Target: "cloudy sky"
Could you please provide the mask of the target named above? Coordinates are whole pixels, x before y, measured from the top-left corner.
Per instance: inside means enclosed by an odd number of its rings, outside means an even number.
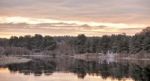
[[[125,33],[129,35],[132,35],[140,31],[144,28],[148,26],[150,26],[150,4],[149,6],[150,0],[0,0],[0,37],[7,37],[7,38],[13,35],[17,35],[17,36],[30,34],[31,35],[37,34],[48,35],[57,36],[64,35],[68,35],[75,36],[79,34],[84,34],[88,36],[96,36],[109,35],[114,34]]]

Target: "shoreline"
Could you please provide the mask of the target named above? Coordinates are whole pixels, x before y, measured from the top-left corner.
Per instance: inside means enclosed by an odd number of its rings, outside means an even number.
[[[106,60],[112,59],[115,60],[137,60],[146,61],[150,61],[150,58],[143,57],[139,58],[135,56],[134,57],[130,56],[120,56],[119,54],[117,55],[112,56],[106,55],[100,55],[102,56],[94,55],[83,54],[79,54],[77,55],[71,56],[76,59],[86,60],[90,59],[89,60],[95,59]]]
[[[103,55],[99,56],[91,54],[90,55],[86,54],[79,54],[71,56],[66,56],[68,57],[76,59],[90,61],[102,60],[113,61],[111,62],[120,61],[124,61],[122,60],[126,61],[124,60],[133,61],[150,61],[150,58],[143,58],[131,57],[114,55],[115,56]],[[53,57],[49,55],[22,55],[24,56],[20,55],[16,55],[18,56],[1,56],[0,59],[0,66],[2,66],[15,63],[24,63],[28,62],[32,60],[32,58],[27,58],[29,57],[38,58]],[[59,56],[60,57],[67,57],[65,56]],[[57,56],[55,57],[56,59],[57,57]]]
[[[31,61],[32,59],[25,58],[21,57],[11,56],[3,56],[1,57],[0,58],[0,66],[11,64],[16,63],[25,63]]]

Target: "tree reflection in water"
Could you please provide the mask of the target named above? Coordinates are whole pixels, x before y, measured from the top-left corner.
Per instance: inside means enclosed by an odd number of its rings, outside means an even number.
[[[27,63],[14,64],[10,64],[5,66],[6,67],[12,72],[14,73],[18,72],[19,73],[24,73],[22,74],[27,75],[34,74],[36,76],[41,76],[43,74],[47,75],[51,75],[54,72],[70,72],[75,74],[79,77],[77,78],[85,79],[83,78],[87,75],[96,76],[100,76],[104,79],[111,77],[115,79],[122,80],[124,78],[131,78],[135,80],[136,81],[150,81],[150,65],[141,66],[137,64],[133,63],[125,62],[124,63],[120,62],[115,63],[117,62],[108,63],[105,61],[104,61],[100,63],[96,61],[91,61],[77,60],[70,58],[72,59],[67,59],[65,58],[50,60],[51,58],[47,59],[34,59],[31,61]]]
[[[51,75],[56,69],[56,63],[53,61],[43,60],[35,59],[37,60],[33,60],[27,63],[13,64],[11,64],[7,66],[11,72],[15,72],[19,71],[19,73],[24,73],[26,75],[34,74],[35,76],[39,76],[43,74],[47,75]]]

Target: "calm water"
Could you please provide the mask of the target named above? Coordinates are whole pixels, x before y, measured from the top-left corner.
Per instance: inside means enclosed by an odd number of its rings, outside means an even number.
[[[102,61],[100,60],[91,61],[77,60],[70,58],[33,58],[33,60],[29,62],[25,63],[16,64],[12,64],[1,66],[0,67],[0,81],[150,81],[150,66],[149,61],[145,61],[131,62],[127,61],[113,62],[109,62],[105,60]]]

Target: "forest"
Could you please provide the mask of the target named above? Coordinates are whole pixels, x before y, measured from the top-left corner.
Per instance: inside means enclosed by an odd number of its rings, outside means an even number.
[[[149,54],[150,52],[150,27],[148,27],[139,32],[132,36],[129,36],[124,33],[116,35],[114,34],[110,35],[106,35],[99,37],[90,37],[86,36],[83,34],[78,35],[77,37],[71,36],[55,36],[53,37],[49,35],[50,36],[43,36],[39,34],[35,34],[34,36],[29,35],[23,36],[16,37],[18,36],[13,36],[8,39],[4,38],[0,38],[0,54],[2,55],[6,55],[19,54],[26,55],[35,53],[50,54],[60,53],[63,54],[75,54],[94,53],[100,53],[107,54],[108,52],[122,54]]]

